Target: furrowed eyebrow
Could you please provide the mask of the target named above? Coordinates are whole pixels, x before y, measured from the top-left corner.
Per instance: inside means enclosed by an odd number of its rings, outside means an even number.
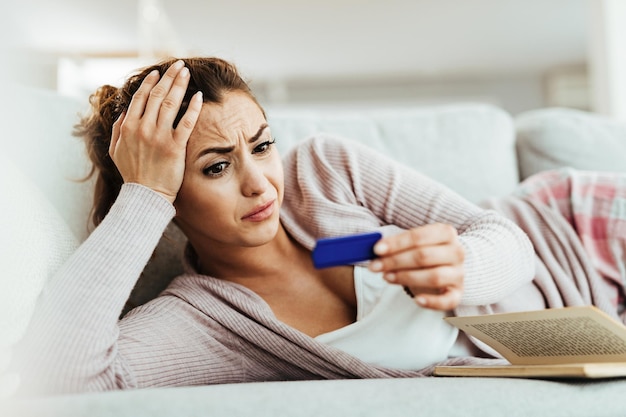
[[[248,143],[252,143],[259,139],[259,138],[263,132],[268,126],[269,125],[265,123],[263,124],[262,124],[256,134],[251,137],[248,141]]]
[[[210,153],[225,154],[232,152],[234,150],[234,146],[230,146],[226,147],[212,147],[206,148],[200,151],[195,159],[198,159],[205,155]],[[268,128],[268,124],[264,123],[260,127],[258,131],[250,138],[248,139],[248,143],[252,143],[259,139],[259,138],[265,129]]]

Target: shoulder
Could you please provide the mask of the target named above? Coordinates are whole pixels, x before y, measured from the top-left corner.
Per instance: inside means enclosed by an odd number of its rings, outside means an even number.
[[[295,146],[294,151],[298,152],[299,151],[311,152],[320,154],[331,153],[338,151],[348,151],[356,145],[356,141],[341,136],[323,133],[305,139]]]
[[[303,140],[295,146],[285,155],[284,159],[286,164],[306,164],[307,162],[315,164],[328,164],[345,163],[364,154],[372,153],[373,150],[356,140],[336,135],[321,133]]]

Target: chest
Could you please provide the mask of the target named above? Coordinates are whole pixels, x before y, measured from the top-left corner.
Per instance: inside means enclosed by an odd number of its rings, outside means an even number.
[[[344,327],[356,321],[357,307],[353,271],[353,267],[340,267],[327,269],[321,275],[296,277],[285,284],[283,288],[270,294],[261,295],[269,305],[277,319],[312,337]]]

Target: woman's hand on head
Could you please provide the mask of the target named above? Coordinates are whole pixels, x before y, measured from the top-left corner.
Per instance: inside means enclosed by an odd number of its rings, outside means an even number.
[[[374,250],[378,257],[370,263],[370,270],[383,272],[385,279],[391,283],[401,285],[410,290],[416,302],[423,307],[439,310],[451,310],[457,307],[460,303],[463,291],[464,275],[463,263],[464,259],[464,249],[459,240],[456,229],[446,224],[433,224],[414,228],[396,235],[383,238],[375,245]]]
[[[198,119],[202,105],[202,96],[200,92],[194,95],[185,113],[175,129],[173,125],[186,92],[190,77],[188,69],[184,67],[183,61],[178,61],[171,65],[161,78],[156,70],[148,75],[134,95],[126,112],[114,123],[109,152],[125,183],[131,182],[140,184],[152,189],[173,203],[181,186],[184,174],[187,142]]]

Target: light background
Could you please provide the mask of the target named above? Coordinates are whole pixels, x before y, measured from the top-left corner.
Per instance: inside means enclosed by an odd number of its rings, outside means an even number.
[[[620,84],[610,73],[619,72],[610,57],[620,33],[608,33],[607,19],[617,20],[612,26],[626,26],[626,9],[622,0],[233,0],[23,0],[7,6],[5,28],[13,62],[19,69],[14,75],[20,83],[58,90],[65,94],[85,96],[101,83],[117,84],[132,69],[163,56],[216,55],[230,60],[238,65],[263,103],[278,106],[365,106],[431,104],[465,101],[482,101],[499,105],[514,114],[539,107],[562,106],[616,113],[612,87]]]

